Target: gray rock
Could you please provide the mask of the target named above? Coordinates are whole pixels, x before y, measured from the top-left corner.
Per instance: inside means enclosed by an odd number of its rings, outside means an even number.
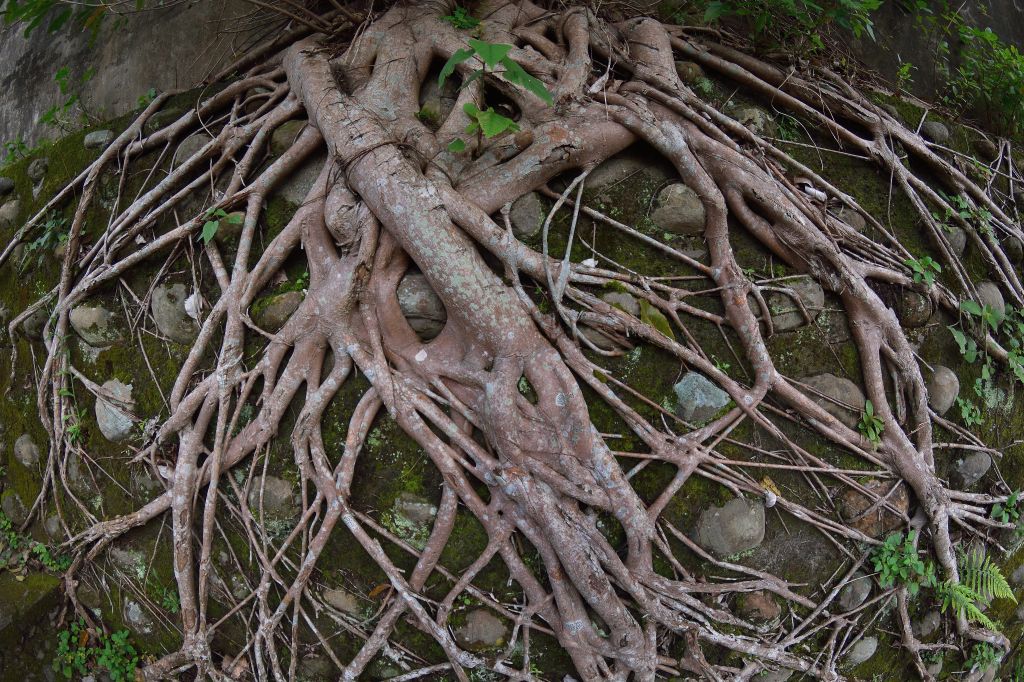
[[[941,365],[936,365],[927,382],[928,404],[939,416],[948,411],[954,403],[959,391],[959,380],[955,372],[949,368]]]
[[[327,159],[326,151],[322,150],[309,158],[293,173],[288,176],[275,192],[293,204],[300,205],[305,203]]]
[[[124,616],[126,624],[130,625],[133,630],[143,634],[151,634],[154,630],[154,625],[151,619],[146,614],[141,605],[137,601],[130,600],[125,603],[124,612]]]
[[[178,146],[174,153],[175,165],[180,165],[199,152],[203,147],[209,143],[212,139],[209,135],[203,132],[197,132],[184,139]],[[271,144],[273,145],[273,136]]]
[[[850,650],[845,659],[845,663],[849,666],[855,666],[865,662],[871,658],[876,652],[878,644],[877,637],[864,637],[855,644]]]
[[[613,306],[622,310],[627,313],[636,317],[640,317],[640,305],[636,298],[627,292],[612,291],[602,295],[601,299]]]
[[[269,297],[259,302],[261,306],[253,318],[255,323],[264,330],[271,333],[275,333],[280,330],[305,299],[301,291],[289,291]]]
[[[8,194],[14,190],[15,184],[13,180],[9,178],[5,177],[0,177],[0,196],[4,196]]]
[[[611,189],[628,180],[661,181],[669,177],[663,168],[652,164],[650,159],[640,154],[632,153],[625,153],[613,157],[598,165],[586,178],[586,188],[591,191],[598,191]]]
[[[939,611],[933,609],[924,614],[921,618],[912,623],[912,629],[915,637],[924,638],[928,637],[938,630],[941,624],[941,615]]]
[[[757,682],[785,682],[791,678],[793,674],[793,670],[783,669],[779,669],[777,670],[763,671],[759,673],[752,678],[751,679]]]
[[[105,149],[115,138],[115,133],[110,130],[99,130],[88,133],[84,138],[83,144],[86,149]]]
[[[764,110],[758,107],[754,107],[750,106],[741,108],[736,111],[734,118],[756,135],[762,136],[774,133],[774,121],[770,115]]]
[[[270,146],[271,155],[278,156],[291,147],[302,131],[307,125],[307,121],[303,119],[301,120],[291,120],[277,127],[271,135]]]
[[[49,165],[48,161],[45,157],[41,157],[34,160],[30,163],[26,171],[27,175],[33,182],[37,184],[44,179],[48,171]]]
[[[1024,586],[1024,563],[1015,569],[1012,573],[1010,578],[1012,583],[1018,586]]]
[[[25,522],[27,518],[28,511],[25,505],[16,492],[12,490],[9,490],[4,492],[0,501],[0,508],[3,512],[14,524],[19,525]]]
[[[962,482],[965,487],[971,486],[978,482],[987,473],[990,468],[992,463],[990,455],[984,452],[972,452],[956,463],[956,469]]]
[[[198,324],[186,313],[185,302],[190,294],[185,284],[179,283],[158,285],[153,291],[151,307],[155,323],[160,333],[176,343],[189,344],[193,342],[197,336],[199,331]]]
[[[711,507],[702,512],[697,522],[697,541],[704,548],[721,557],[725,557],[757,547],[763,541],[765,532],[765,512],[763,504],[759,501],[749,501],[743,498],[734,498],[721,507]]]
[[[434,339],[443,329],[447,319],[447,314],[443,303],[431,287],[425,276],[419,273],[408,273],[402,280],[397,289],[398,302],[402,312],[415,332],[424,340]]]
[[[250,490],[248,500],[249,506],[257,517],[262,495],[262,506],[264,514],[280,518],[292,518],[298,513],[299,509],[296,497],[296,490],[292,483],[284,479],[269,475],[262,481],[255,481]]]
[[[978,302],[1002,314],[1005,313],[1005,305],[1003,297],[998,286],[994,282],[988,281],[980,282],[976,287],[978,296]]]
[[[0,205],[0,229],[5,229],[13,227],[16,223],[20,214],[21,204],[17,198]]]
[[[24,466],[30,468],[36,466],[40,459],[40,450],[30,435],[26,434],[22,434],[15,442],[14,447],[14,455],[18,462]]]
[[[920,132],[925,139],[936,144],[944,145],[949,141],[950,135],[948,128],[943,123],[936,121],[927,121],[922,124]]]
[[[1024,604],[1022,604],[1016,609],[1015,614],[1016,618],[1020,621],[1024,621]]]
[[[849,611],[858,607],[866,601],[871,592],[872,587],[872,583],[871,579],[859,571],[854,573],[850,580],[841,590],[838,596],[837,601],[839,606],[844,612]]]
[[[1002,246],[1009,260],[1018,265],[1024,258],[1024,243],[1017,237],[1013,235],[1005,235],[1002,239]]]
[[[909,506],[909,496],[906,485],[901,484],[892,492],[892,481],[873,480],[863,484],[863,488],[869,492],[868,496],[853,487],[846,487],[838,497],[837,504],[840,515],[852,527],[870,537],[876,538],[881,537],[903,525],[902,515],[907,513]],[[887,504],[876,504],[877,498],[884,498]]]
[[[781,615],[782,609],[770,593],[760,590],[741,595],[739,599],[738,610],[739,615],[746,619],[756,622],[766,622],[773,621]]]
[[[995,160],[999,152],[998,146],[987,138],[981,137],[972,141],[972,148],[981,160],[988,162]]]
[[[704,76],[703,70],[698,63],[690,61],[675,61],[675,67],[677,74],[681,81],[689,85],[697,84]]]
[[[62,538],[62,529],[60,520],[57,515],[51,515],[44,520],[43,527],[45,532],[49,538],[54,539]]]
[[[332,607],[344,613],[357,616],[362,614],[362,606],[358,597],[347,591],[342,589],[332,589],[324,592],[322,596],[323,600]]]
[[[604,333],[596,329],[586,325],[580,325],[578,329],[579,334],[599,349],[607,351],[619,350],[620,346],[615,340]]]
[[[183,108],[177,107],[173,107],[168,109],[163,109],[153,114],[146,122],[144,126],[144,130],[146,134],[151,134],[170,125],[178,120],[185,112]]]
[[[23,321],[22,327],[26,336],[31,339],[36,340],[41,340],[47,322],[49,318],[49,311],[44,308],[40,308],[36,310]]]
[[[518,239],[527,239],[538,233],[542,227],[546,214],[539,196],[536,192],[530,192],[518,198],[511,206],[509,217],[513,233]]]
[[[437,507],[428,500],[411,493],[401,493],[395,501],[393,507],[394,511],[416,524],[431,524],[436,516],[437,512]]]
[[[789,294],[778,292],[769,292],[766,301],[772,316],[772,324],[777,331],[788,331],[796,329],[808,323],[799,306]],[[824,307],[825,295],[823,288],[813,279],[803,275],[800,279],[788,280],[784,284],[787,288],[791,289],[802,304],[813,321]]]
[[[471,611],[467,614],[465,623],[454,631],[456,641],[465,648],[471,650],[481,650],[500,646],[505,643],[508,633],[508,629],[504,621],[486,609],[480,608]]]
[[[915,328],[924,326],[929,320],[933,312],[933,306],[930,298],[918,292],[908,289],[903,289],[896,298],[895,305],[895,312],[902,326],[908,328]]]
[[[901,116],[898,110],[894,105],[888,103],[884,103],[879,105],[880,110],[881,109],[898,121],[902,121]]]
[[[803,382],[819,393],[823,394],[833,400],[828,400],[814,393],[808,396],[817,403],[826,411],[848,427],[855,428],[865,401],[864,395],[858,386],[848,379],[827,373],[803,379]],[[834,404],[833,399],[850,406],[849,408]]]
[[[729,395],[715,384],[699,373],[690,371],[686,373],[679,382],[673,386],[677,400],[675,412],[682,420],[698,425],[702,425],[710,420],[729,403],[730,399]]]
[[[862,214],[847,207],[843,206],[837,213],[837,218],[848,225],[858,233],[862,233],[866,228],[866,220]]]
[[[80,305],[73,309],[69,315],[69,322],[77,334],[89,345],[95,347],[104,347],[121,340],[121,333],[112,322],[115,320],[115,315],[102,306]]]
[[[99,430],[109,441],[118,442],[124,440],[131,436],[135,421],[132,411],[134,407],[134,401],[132,397],[132,384],[123,384],[115,378],[104,383],[102,387],[114,400],[109,400],[99,396],[96,401],[95,411]]]
[[[458,87],[455,79],[447,79],[443,86],[439,87],[436,79],[430,78],[421,87],[419,99],[422,115],[422,119],[429,123],[440,124],[447,118],[455,106],[458,94]]]
[[[955,225],[950,233],[949,231],[946,235],[952,251],[958,257],[962,256],[966,249],[968,236],[965,230]]]
[[[703,235],[705,227],[705,209],[695,191],[683,184],[677,183],[666,187],[659,192],[657,201],[658,205],[651,215],[651,219],[660,229],[677,234],[697,236]]]

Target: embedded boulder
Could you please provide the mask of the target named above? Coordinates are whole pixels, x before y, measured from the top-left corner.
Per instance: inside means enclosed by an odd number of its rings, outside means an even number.
[[[878,641],[877,637],[865,637],[858,641],[849,651],[845,659],[846,666],[857,666],[867,661],[876,653],[878,645]]]
[[[89,133],[84,137],[83,146],[88,149],[105,149],[116,137],[114,132],[110,130],[98,130]]]
[[[180,283],[162,284],[154,289],[152,297],[151,308],[155,323],[160,333],[176,343],[185,344],[191,344],[198,335],[199,329],[198,324],[188,314],[185,303],[190,294],[185,284]]]
[[[765,510],[761,501],[752,501],[741,498],[734,498],[721,507],[710,507],[702,512],[697,522],[697,541],[702,547],[720,557],[725,557],[757,547],[764,540],[765,530]]]
[[[303,294],[298,291],[290,291],[268,297],[257,302],[258,310],[253,317],[255,324],[267,332],[275,333],[281,329],[301,304],[304,298]]]
[[[635,317],[640,317],[640,305],[636,298],[627,292],[612,291],[601,295],[601,299],[610,305],[619,309]]]
[[[898,483],[894,491],[892,481],[873,480],[861,486],[870,494],[866,495],[855,488],[846,488],[840,495],[838,501],[838,510],[841,517],[855,529],[872,538],[879,538],[903,526],[903,517],[909,509],[909,497],[906,485]]]
[[[789,331],[794,330],[807,324],[807,320],[801,307],[806,311],[812,322],[823,309],[825,301],[825,294],[823,289],[818,283],[808,276],[802,276],[796,279],[786,282],[785,286],[792,291],[793,296],[780,292],[769,292],[766,298],[774,329],[778,331]]]
[[[826,411],[848,427],[855,428],[865,401],[862,391],[855,383],[848,379],[827,373],[803,379],[803,382],[813,390],[809,397]]]
[[[942,415],[950,409],[958,396],[959,388],[959,380],[955,372],[949,368],[941,365],[936,365],[926,384],[929,405],[937,414]]]
[[[513,233],[518,239],[527,239],[537,234],[541,229],[546,216],[544,208],[537,192],[530,192],[520,197],[513,202],[510,209],[509,218]]]
[[[131,436],[135,421],[132,411],[134,404],[132,396],[132,385],[123,383],[115,378],[104,383],[101,388],[112,398],[97,397],[95,411],[98,427],[105,438],[114,442],[122,441]]]
[[[14,455],[17,461],[26,467],[34,467],[40,460],[40,449],[29,434],[23,434],[15,441],[14,448]]]
[[[651,215],[651,220],[662,230],[676,234],[698,236],[704,234],[705,224],[705,209],[698,196],[694,190],[684,184],[676,183],[666,187],[659,192],[657,200],[657,207]]]
[[[0,229],[6,229],[14,226],[20,213],[21,204],[18,199],[11,199],[0,206]]]
[[[991,467],[992,462],[991,457],[987,452],[972,452],[956,462],[956,468],[957,473],[965,488],[972,486],[982,479]]]
[[[504,644],[508,634],[508,629],[504,621],[487,609],[478,608],[469,612],[466,617],[465,623],[454,631],[456,641],[465,648],[474,651],[490,649]]]
[[[677,400],[675,414],[685,421],[698,425],[702,425],[710,420],[730,402],[730,398],[727,393],[700,373],[694,372],[687,372],[678,383],[673,386]]]
[[[999,287],[994,282],[988,281],[984,281],[976,286],[978,297],[978,302],[1001,314],[1005,314],[1005,303]]]
[[[72,327],[79,337],[89,345],[96,348],[104,347],[121,340],[121,333],[114,325],[115,315],[105,308],[98,305],[79,305],[72,309],[69,315],[69,321]]]
[[[397,289],[399,307],[413,329],[423,340],[430,340],[436,337],[442,330],[447,320],[447,313],[443,303],[431,287],[425,276],[419,273],[410,273],[403,278]]]
[[[858,607],[865,602],[870,594],[872,586],[871,578],[859,571],[853,574],[845,586],[840,590],[837,601],[840,608],[844,611],[850,611]]]
[[[936,144],[944,145],[949,141],[950,133],[945,124],[937,121],[926,121],[921,126],[920,132],[925,139]]]

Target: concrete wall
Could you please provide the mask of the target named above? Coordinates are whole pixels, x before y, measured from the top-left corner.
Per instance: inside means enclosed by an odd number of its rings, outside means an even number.
[[[84,109],[99,118],[108,118],[125,113],[136,106],[138,98],[153,87],[160,91],[194,86],[233,61],[237,54],[268,30],[269,21],[242,0],[200,0],[194,3],[181,3],[128,15],[120,27],[108,18],[96,41],[91,44],[89,33],[64,29],[52,35],[42,28],[36,30],[26,39],[21,32],[3,25],[0,32],[0,143],[21,138],[30,146],[41,139],[58,137],[58,131],[38,121],[51,106],[64,102],[54,76],[59,68],[68,66],[76,80],[90,67],[96,73],[81,90]]]

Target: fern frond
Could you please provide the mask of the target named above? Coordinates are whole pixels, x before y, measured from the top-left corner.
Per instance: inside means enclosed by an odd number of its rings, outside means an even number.
[[[1000,627],[980,610],[979,603],[983,603],[983,597],[969,585],[962,583],[954,583],[947,581],[940,584],[936,590],[942,603],[942,611],[952,610],[957,616],[964,615],[968,621],[978,623],[989,630],[998,631]]]
[[[998,566],[987,556],[978,551],[974,551],[970,554],[961,556],[960,566],[962,583],[970,587],[972,591],[978,594],[983,602],[988,602],[995,598],[1002,598],[1009,599],[1016,603],[1016,599],[1010,586]]]

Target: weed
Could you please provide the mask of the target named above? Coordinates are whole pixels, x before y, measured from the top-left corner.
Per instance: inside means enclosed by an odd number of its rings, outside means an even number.
[[[52,664],[52,669],[70,680],[74,675],[83,676],[95,670],[106,671],[113,682],[128,682],[135,679],[135,672],[139,663],[139,654],[130,640],[130,634],[126,629],[111,634],[97,633],[87,628],[84,621],[79,620],[71,623],[68,628],[58,633],[58,642],[56,654]]]
[[[881,435],[884,431],[884,422],[875,415],[872,400],[866,400],[864,406],[860,421],[857,425],[858,431],[873,444],[877,446],[880,442]]]

